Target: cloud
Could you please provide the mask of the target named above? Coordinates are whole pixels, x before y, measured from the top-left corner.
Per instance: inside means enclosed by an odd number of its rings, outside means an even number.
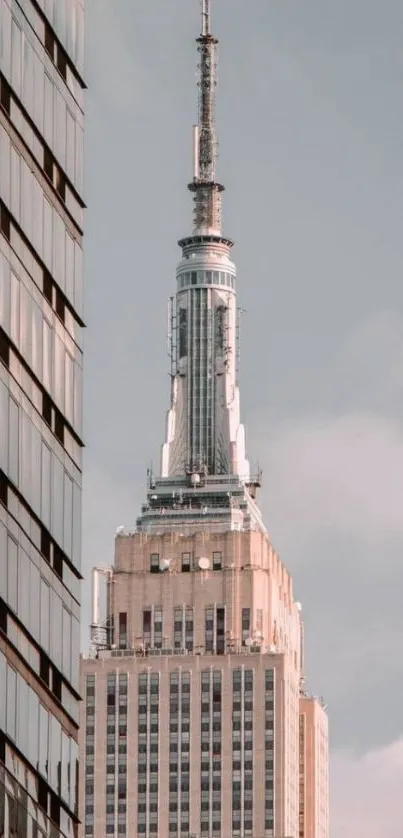
[[[403,834],[403,808],[401,804],[403,767],[403,738],[386,747],[371,751],[360,757],[347,752],[337,752],[333,755],[331,780],[333,792],[332,799],[332,825],[331,832],[332,838],[388,838],[400,838]]]
[[[363,412],[352,412],[337,416],[307,416],[270,424],[260,436],[264,472],[267,476],[263,507],[270,536],[283,561],[293,574],[295,596],[302,601],[306,633],[306,664],[309,687],[324,695],[328,703],[333,740],[338,747],[346,745],[362,749],[381,746],[402,734],[401,714],[397,697],[403,689],[403,671],[396,664],[400,654],[403,619],[401,604],[401,557],[403,549],[403,427],[396,420]]]
[[[336,398],[340,395],[345,403],[347,395],[350,404],[362,411],[369,410],[383,416],[400,415],[403,396],[403,320],[399,312],[384,308],[360,324],[356,325],[346,338],[337,358],[334,375],[331,380]]]
[[[403,499],[403,427],[396,420],[359,412],[335,417],[309,417],[283,423],[267,430],[268,443],[264,463],[269,476],[267,523],[274,522],[281,541],[287,543],[294,540],[297,531],[300,548],[309,546],[311,537],[329,529],[373,543],[391,535],[403,535],[402,503]],[[304,558],[305,550],[299,549],[300,558]]]

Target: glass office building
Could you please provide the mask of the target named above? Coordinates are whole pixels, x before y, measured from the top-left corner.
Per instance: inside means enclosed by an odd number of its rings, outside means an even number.
[[[82,269],[83,203],[83,48],[84,0],[0,0],[0,836],[39,838],[77,835],[77,762],[81,525],[82,385],[83,274]]]

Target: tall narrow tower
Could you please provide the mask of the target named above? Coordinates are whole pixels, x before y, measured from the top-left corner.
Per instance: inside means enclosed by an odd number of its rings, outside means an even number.
[[[194,199],[193,233],[179,242],[183,254],[177,269],[177,292],[171,303],[172,402],[168,417],[167,436],[162,455],[162,477],[182,477],[186,474],[194,481],[215,475],[236,475],[244,482],[249,479],[249,466],[245,457],[244,431],[239,422],[239,397],[236,381],[236,268],[230,257],[232,242],[221,233],[221,200],[224,187],[216,181],[217,144],[215,126],[215,93],[216,89],[217,41],[210,32],[210,0],[203,0],[202,33],[198,39],[199,65],[199,122],[193,129],[194,151],[194,174],[189,187]]]
[[[236,269],[231,257],[232,242],[222,234],[221,213],[222,186],[216,180],[217,146],[215,128],[217,41],[211,33],[210,0],[203,0],[201,34],[197,40],[199,57],[199,115],[193,132],[194,170],[190,188],[194,201],[193,232],[179,242],[182,252],[176,275],[177,289],[170,305],[171,401],[159,475],[149,474],[147,497],[133,531],[117,530],[114,567],[93,570],[92,648],[81,667],[82,710],[80,747],[83,767],[80,790],[82,835],[93,838],[103,834],[171,838],[245,838],[296,838],[299,834],[299,728],[301,673],[301,636],[300,605],[294,602],[291,577],[271,545],[255,498],[259,480],[251,477],[240,418],[236,366]],[[102,620],[99,612],[100,582],[105,580],[107,609]],[[309,838],[328,838],[327,832],[312,832]],[[309,777],[309,765],[305,764],[304,779]]]
[[[217,80],[217,40],[211,33],[210,1],[202,0],[202,32],[197,40],[199,59],[199,96],[198,123],[193,129],[194,165],[193,179],[189,186],[194,202],[193,232],[178,242],[183,254],[176,271],[177,292],[170,302],[171,405],[167,417],[166,439],[162,449],[161,478],[151,478],[147,503],[137,524],[145,533],[161,527],[166,520],[168,529],[194,525],[197,519],[226,528],[238,528],[247,522],[254,529],[264,529],[259,510],[254,500],[259,479],[251,479],[249,464],[246,457],[244,428],[240,422],[239,393],[237,382],[237,332],[236,269],[231,257],[232,241],[222,234],[221,201],[224,188],[216,179],[217,145],[215,125],[215,99]],[[170,515],[161,521],[161,509],[169,509]]]

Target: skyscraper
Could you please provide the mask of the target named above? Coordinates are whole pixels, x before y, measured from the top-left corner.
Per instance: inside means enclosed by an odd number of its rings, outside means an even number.
[[[314,697],[301,695],[300,700],[300,811],[299,838],[329,838],[329,780],[328,719],[322,702]]]
[[[299,837],[300,767],[299,731],[302,660],[301,606],[294,601],[291,578],[270,542],[257,501],[260,477],[252,474],[246,454],[237,383],[237,336],[236,267],[231,257],[232,241],[223,234],[221,220],[222,185],[216,179],[215,93],[217,41],[211,33],[209,0],[202,0],[202,32],[197,40],[199,56],[199,116],[193,133],[194,169],[190,190],[194,201],[193,231],[179,242],[181,257],[176,274],[176,293],[170,301],[171,400],[159,475],[149,474],[147,497],[133,531],[117,531],[114,567],[93,570],[92,648],[81,667],[82,706],[80,736],[80,810],[82,836],[157,836],[161,838],[218,837],[291,838]],[[106,582],[106,611],[100,615],[100,585]],[[328,834],[311,832],[308,838],[328,838]]]
[[[81,521],[82,377],[83,95],[83,48],[84,0],[0,0],[0,837],[77,836],[77,791]]]

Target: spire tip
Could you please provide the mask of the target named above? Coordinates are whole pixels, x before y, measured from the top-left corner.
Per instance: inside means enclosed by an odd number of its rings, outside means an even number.
[[[210,0],[202,0],[202,35],[203,37],[207,36],[211,34],[210,27],[210,21],[211,13]]]

